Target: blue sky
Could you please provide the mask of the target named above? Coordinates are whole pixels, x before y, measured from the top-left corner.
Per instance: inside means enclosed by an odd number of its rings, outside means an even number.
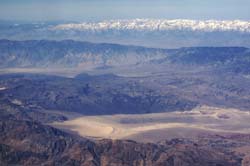
[[[177,19],[181,18],[190,19],[208,19],[229,20],[233,19],[250,20],[250,0],[0,0],[0,19],[9,20],[44,21],[48,20],[83,21],[93,21],[113,19],[151,18],[156,18]]]

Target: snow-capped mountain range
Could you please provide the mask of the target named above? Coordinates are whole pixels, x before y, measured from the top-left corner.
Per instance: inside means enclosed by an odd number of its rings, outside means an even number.
[[[232,20],[228,21],[208,20],[203,21],[199,20],[191,20],[181,19],[173,20],[169,20],[159,19],[161,20],[153,19],[134,19],[130,20],[114,20],[91,23],[84,22],[86,23],[63,24],[58,25],[52,28],[52,30],[69,30],[90,31],[94,31],[117,30],[125,30],[148,31],[158,31],[179,30],[202,31],[208,32],[219,31],[232,31],[245,32],[250,33],[250,21]]]
[[[250,47],[250,21],[236,20],[227,20],[223,21],[215,20],[190,20],[180,19],[176,20],[138,19],[133,19],[131,20],[113,20],[97,22],[86,22],[80,23],[74,22],[58,22],[37,24],[31,23],[30,24],[24,23],[2,23],[0,20],[0,27],[1,31],[0,35],[0,39],[19,40],[39,40],[43,39],[48,40],[71,40],[84,41],[96,43],[111,43],[127,45],[133,45],[158,48],[172,48],[189,47],[206,46],[221,47],[229,46]]]

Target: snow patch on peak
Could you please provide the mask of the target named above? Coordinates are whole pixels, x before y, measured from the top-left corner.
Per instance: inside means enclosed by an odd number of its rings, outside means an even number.
[[[8,88],[4,87],[1,87],[0,85],[0,91],[6,90]]]
[[[218,31],[236,31],[241,32],[250,33],[250,21],[234,20],[227,20],[223,21],[215,20],[194,20],[178,19],[174,20],[156,19],[133,19],[131,20],[113,20],[98,22],[93,23],[87,22],[76,24],[61,24],[56,26],[51,29],[54,30],[67,30],[90,31],[95,31],[118,30],[123,30],[132,31],[130,30],[139,31],[159,31],[178,30],[201,31],[209,32]]]

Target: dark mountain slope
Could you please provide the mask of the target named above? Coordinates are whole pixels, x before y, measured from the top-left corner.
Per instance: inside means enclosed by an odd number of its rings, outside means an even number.
[[[201,165],[206,166],[235,166],[240,165],[240,160],[235,156],[225,151],[214,148],[200,146],[189,141],[167,141],[161,144],[143,144],[130,141],[117,141],[105,140],[93,142],[67,134],[51,127],[42,125],[36,122],[15,120],[12,118],[1,117],[0,126],[0,161],[1,165],[74,165],[93,166],[97,165],[104,166],[120,165],[127,166],[135,166],[139,165],[152,166],[150,165],[159,166],[163,165],[170,166],[177,166],[181,165],[188,166],[197,166]]]

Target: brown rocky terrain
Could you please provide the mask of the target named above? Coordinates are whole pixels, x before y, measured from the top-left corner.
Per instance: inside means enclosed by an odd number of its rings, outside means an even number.
[[[8,117],[1,117],[0,127],[1,133],[0,140],[1,148],[0,159],[1,165],[74,165],[93,166],[97,165],[104,166],[149,166],[153,165],[182,166],[234,166],[241,165],[242,158],[245,164],[248,162],[247,157],[244,159],[245,153],[238,156],[231,149],[231,147],[241,147],[245,146],[250,143],[247,143],[243,135],[236,138],[220,138],[215,136],[217,139],[202,139],[198,140],[174,139],[156,144],[146,143],[138,143],[133,141],[119,140],[106,140],[92,141],[72,135],[66,133],[54,128],[31,121],[23,121],[17,120],[13,117]],[[245,140],[238,143],[233,142],[234,139]]]

